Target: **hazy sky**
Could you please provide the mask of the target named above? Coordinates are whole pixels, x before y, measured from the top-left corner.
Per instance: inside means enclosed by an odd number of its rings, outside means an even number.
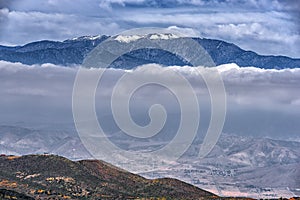
[[[300,1],[296,0],[183,0],[37,0],[0,0],[0,44],[12,45],[23,44],[33,41],[46,39],[57,40],[62,40],[84,35],[90,35],[105,34],[109,35],[116,34],[123,30],[140,27],[166,27],[175,26],[183,29],[187,34],[204,37],[222,39],[236,44],[247,50],[253,50],[262,54],[279,54],[294,57],[300,57],[300,44],[299,13],[299,7]]]

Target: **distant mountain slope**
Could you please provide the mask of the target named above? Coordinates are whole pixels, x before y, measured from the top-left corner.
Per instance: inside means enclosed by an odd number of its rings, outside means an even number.
[[[236,163],[244,166],[269,167],[276,165],[283,165],[300,163],[300,143],[295,141],[285,141],[262,138],[246,137],[227,134],[222,134],[217,144],[211,152],[201,161],[210,160],[215,161],[220,158],[227,163]],[[27,128],[16,126],[10,126],[0,125],[0,153],[17,155],[36,154],[40,154],[47,153],[60,155],[73,160],[80,160],[93,158],[87,150],[86,150],[77,134],[71,131],[70,132],[57,130],[43,130]],[[124,138],[120,136],[116,136],[113,141],[121,141],[128,146],[134,145],[136,150],[140,149],[141,150],[145,149],[147,145],[151,146],[152,144],[139,143],[139,142]],[[198,152],[196,144],[191,150],[186,153],[187,158],[193,158]]]
[[[26,64],[38,64],[49,63],[65,65],[81,64],[86,55],[99,44],[109,37],[107,36],[85,36],[61,42],[49,41],[40,41],[27,44],[23,46],[10,47],[0,46],[0,60],[3,60],[13,62],[20,62]],[[235,63],[241,66],[252,66],[260,68],[276,68],[280,69],[285,68],[300,68],[300,59],[295,59],[283,56],[263,56],[251,51],[246,51],[233,44],[218,40],[199,38],[192,38],[195,40],[210,54],[216,65],[231,63]],[[132,68],[142,64],[153,63],[157,63],[165,65],[184,65],[189,64],[171,53],[157,49],[141,49],[119,57],[111,66],[115,68]]]
[[[61,155],[75,160],[91,158],[91,156],[80,141],[79,137],[75,135],[65,131],[55,131],[37,130],[14,126],[0,126],[0,153],[7,154],[19,155],[32,154],[41,154],[49,152],[49,153]]]
[[[10,47],[0,46],[0,60],[3,60],[13,62],[20,62],[24,64],[39,64],[48,63],[64,65],[81,64],[84,58],[90,51],[104,40],[107,39],[107,36],[103,36],[99,37],[96,37],[92,39],[85,37],[81,37],[76,39],[63,41],[64,42],[50,41],[40,41],[27,44],[23,46]]]
[[[251,66],[261,68],[269,69],[298,68],[300,67],[300,59],[295,59],[284,56],[277,56],[267,55],[269,56],[260,55],[252,51],[246,51],[233,44],[218,40],[206,39],[196,39],[202,46],[210,55],[216,64],[217,65],[231,63],[235,63],[242,67]]]
[[[216,195],[175,179],[166,178],[162,179],[149,180],[137,175],[125,171],[101,161],[91,160],[86,160],[74,162],[62,157],[49,155],[30,155],[21,157],[9,156],[0,156],[0,188],[10,191],[16,191],[17,195],[23,194],[26,196],[43,199],[57,198],[62,199],[66,199],[70,198],[75,199],[81,199],[85,198],[92,199],[124,199],[151,198],[149,197],[164,199],[162,198],[173,199],[208,199],[217,198]]]

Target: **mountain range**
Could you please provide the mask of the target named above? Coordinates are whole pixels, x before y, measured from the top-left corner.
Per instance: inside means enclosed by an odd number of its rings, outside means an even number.
[[[139,163],[144,163],[140,167],[140,171],[129,170],[151,179],[169,177],[173,177],[222,196],[246,196],[254,198],[272,198],[300,196],[300,173],[299,169],[300,159],[300,142],[275,140],[264,138],[256,138],[226,134],[222,134],[220,140],[209,155],[202,159],[195,157],[194,153],[198,151],[197,146],[191,148],[185,156],[177,162],[163,168],[148,168],[163,161],[158,159],[153,163],[147,163],[145,158],[141,157]],[[0,153],[8,155],[43,154],[53,154],[63,156],[75,161],[89,159],[94,159],[85,148],[77,135],[71,132],[25,128],[16,126],[0,126]],[[146,149],[149,147],[144,143],[119,138],[127,146],[134,146],[135,149]],[[123,164],[129,161],[120,157],[117,166],[129,166]],[[151,143],[147,145],[156,145]]]
[[[111,37],[110,36],[100,35],[98,36],[84,36],[63,41],[40,41],[34,42],[21,46],[0,46],[0,60],[12,62],[18,62],[29,65],[49,63],[66,66],[82,64],[83,61],[87,54],[102,42]],[[209,54],[217,66],[218,65],[229,63],[235,63],[241,67],[250,66],[261,68],[272,68],[276,69],[289,68],[300,68],[300,59],[291,58],[283,56],[259,55],[252,51],[247,51],[242,49],[234,44],[219,40],[202,38],[192,38],[202,46]],[[187,65],[188,63],[172,53],[159,49],[149,49],[145,48],[130,52],[119,57],[110,67],[131,69],[132,68],[142,64],[156,63],[168,66],[173,65]],[[152,37],[148,35],[147,37]]]

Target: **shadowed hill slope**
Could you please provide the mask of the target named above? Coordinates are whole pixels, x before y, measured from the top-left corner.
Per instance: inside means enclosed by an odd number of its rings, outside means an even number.
[[[216,195],[191,185],[178,180],[169,178],[150,180],[123,170],[101,161],[91,160],[86,160],[74,162],[62,157],[49,155],[29,155],[21,157],[13,156],[0,156],[0,188],[6,190],[6,193],[14,193],[18,195],[23,195],[27,197],[46,199],[57,198],[66,199],[70,198],[75,199],[120,199],[153,198],[157,199],[161,198],[174,199],[213,199],[218,198]]]

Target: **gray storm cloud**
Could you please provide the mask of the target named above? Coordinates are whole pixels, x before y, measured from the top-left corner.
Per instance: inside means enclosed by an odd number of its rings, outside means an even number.
[[[85,35],[93,35],[102,34],[113,35],[128,29],[140,27],[179,27],[184,28],[186,33],[190,33],[191,36],[198,36],[219,39],[234,43],[247,50],[252,50],[258,53],[263,54],[285,55],[293,57],[299,57],[299,33],[299,1],[293,0],[264,0],[260,1],[256,0],[250,1],[231,0],[225,1],[205,1],[201,0],[197,1],[181,0],[174,1],[142,0],[107,0],[103,1],[93,0],[79,0],[74,3],[68,0],[48,0],[38,1],[32,0],[12,1],[4,0],[0,2],[0,44],[11,45],[22,45],[29,42],[46,39],[49,40],[63,40]]]
[[[294,137],[298,135],[300,114],[300,69],[267,70],[251,67],[241,68],[234,64],[228,64],[211,68],[179,66],[164,67],[155,64],[151,64],[132,70],[107,69],[98,86],[96,98],[96,105],[98,114],[110,115],[110,96],[118,79],[126,73],[140,78],[144,76],[159,76],[170,81],[176,87],[183,89],[175,77],[168,76],[167,70],[173,70],[185,77],[193,87],[199,99],[199,107],[204,112],[202,119],[209,118],[209,94],[205,84],[198,72],[201,70],[202,74],[208,74],[213,70],[218,70],[223,79],[227,96],[227,113],[224,132],[232,132],[237,134],[276,137],[287,136]],[[1,124],[12,124],[20,122],[27,124],[45,124],[49,123],[54,124],[72,123],[72,90],[78,67],[70,68],[49,64],[29,66],[18,63],[12,63],[0,61],[0,96],[0,120]],[[147,118],[146,112],[151,104],[159,103],[167,107],[167,111],[172,112],[172,115],[180,115],[176,99],[167,89],[156,85],[148,85],[139,89],[133,96],[131,104],[132,115],[143,116]],[[129,82],[122,85],[126,91],[126,86]],[[102,69],[90,69],[94,70],[104,70]]]

